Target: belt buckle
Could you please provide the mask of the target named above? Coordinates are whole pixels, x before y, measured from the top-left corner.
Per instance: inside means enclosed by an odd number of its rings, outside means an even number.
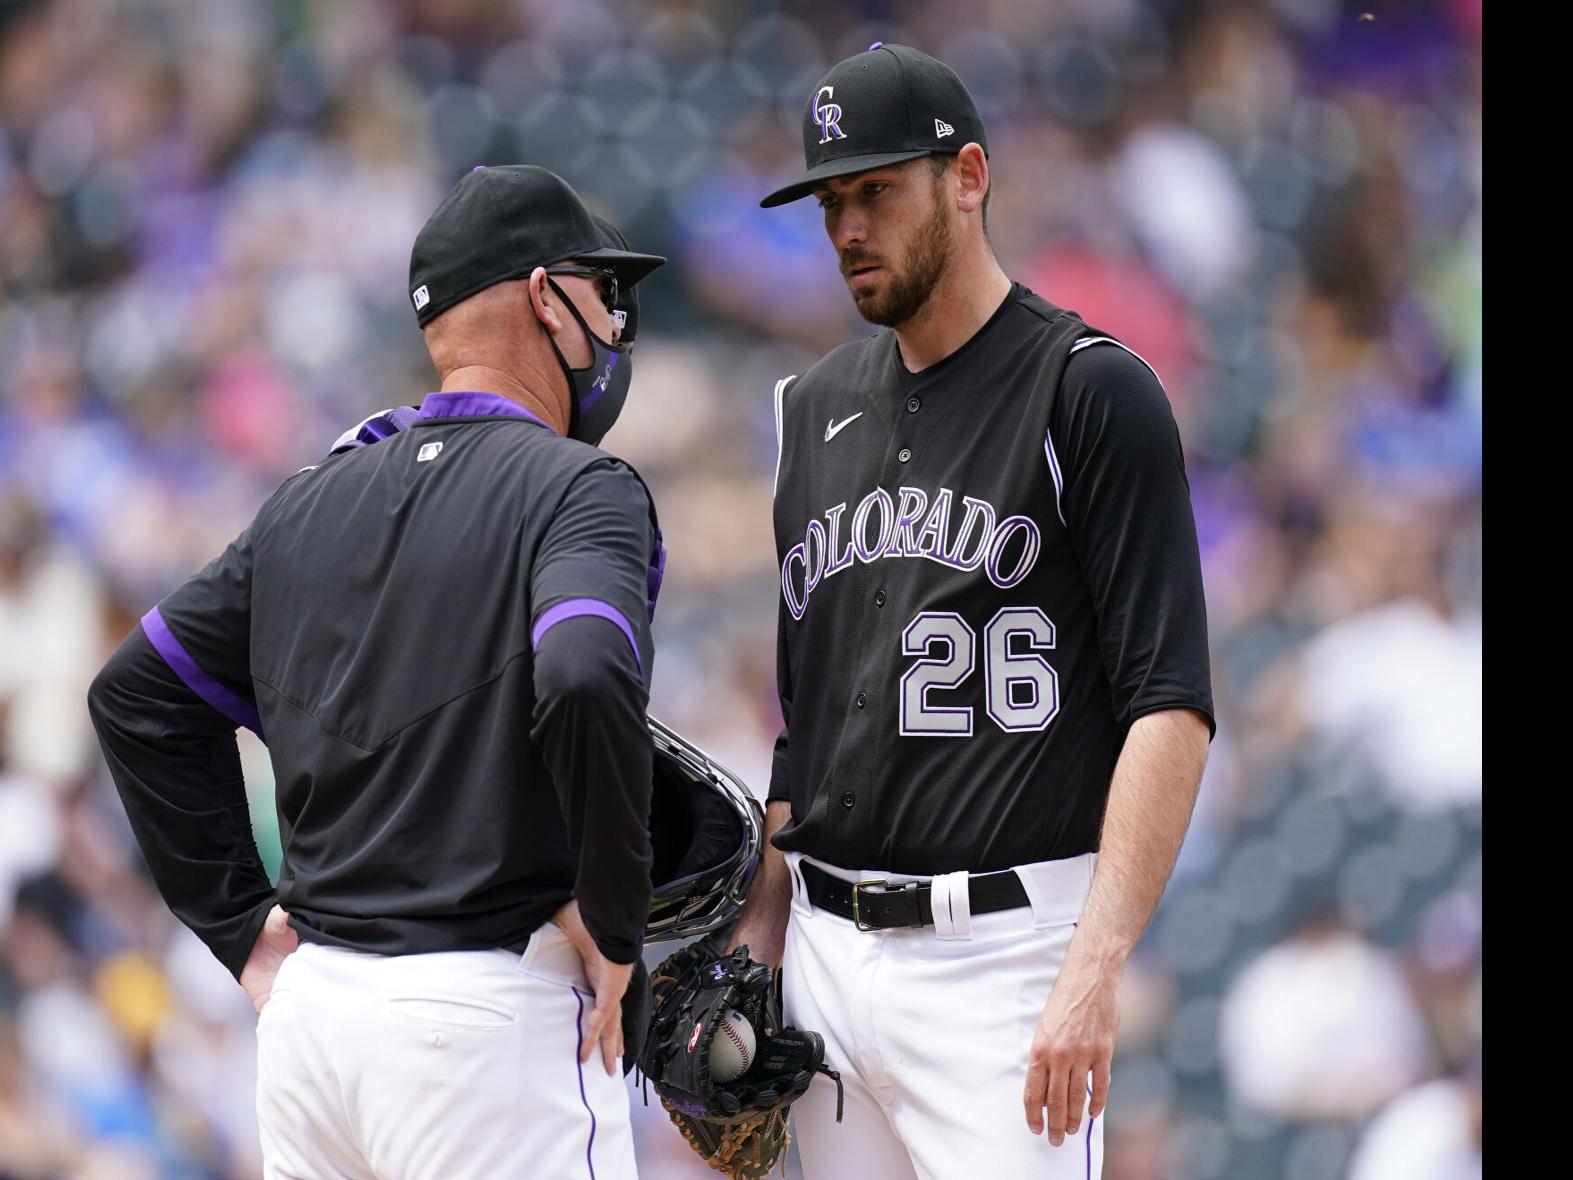
[[[865,924],[861,918],[859,902],[860,892],[866,889],[877,887],[883,892],[890,886],[887,879],[857,881],[852,883],[852,917],[856,928],[860,931],[872,931],[880,928],[871,924]]]

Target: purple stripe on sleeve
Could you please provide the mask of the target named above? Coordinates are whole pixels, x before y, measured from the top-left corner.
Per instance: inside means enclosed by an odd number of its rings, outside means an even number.
[[[582,1103],[590,1117],[590,1134],[586,1149],[586,1162],[590,1180],[594,1180],[595,1174],[592,1155],[596,1126],[596,1120],[587,1098],[584,1081],[582,1060],[584,999],[576,988],[571,988],[578,1003],[578,1010],[576,1021],[578,1036],[575,1058],[578,1074],[579,1087]]]
[[[642,661],[635,632],[626,617],[614,607],[602,601],[588,598],[566,600],[551,607],[540,615],[532,631],[532,648],[538,648],[543,636],[554,626],[570,618],[586,616],[598,617],[613,623],[623,632],[630,644],[642,677],[643,673]]]
[[[236,724],[252,730],[259,738],[263,737],[259,713],[255,706],[245,701],[202,670],[170,630],[156,606],[142,617],[141,624],[150,641],[168,665],[189,688],[222,715]]]

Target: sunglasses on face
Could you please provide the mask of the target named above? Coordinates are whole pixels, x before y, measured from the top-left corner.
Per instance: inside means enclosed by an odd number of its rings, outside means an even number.
[[[546,274],[598,278],[603,280],[595,287],[608,313],[615,313],[620,291],[617,275],[609,269],[578,265],[565,264],[546,268]]]

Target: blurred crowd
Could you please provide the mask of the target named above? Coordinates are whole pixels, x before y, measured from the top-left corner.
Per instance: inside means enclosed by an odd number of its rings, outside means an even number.
[[[1219,727],[1192,828],[1164,904],[1126,973],[1105,1179],[1460,1180],[1481,1175],[1482,32],[1480,0],[759,0],[0,0],[0,1180],[248,1180],[260,1174],[252,1102],[254,1016],[242,992],[153,893],[84,714],[87,682],[148,606],[220,551],[282,477],[322,456],[342,429],[382,406],[418,402],[432,382],[404,282],[412,236],[450,183],[475,163],[536,162],[559,171],[640,248],[673,260],[644,285],[633,395],[606,448],[631,460],[654,488],[671,556],[659,613],[652,710],[764,790],[775,729],[772,383],[869,328],[854,315],[811,201],[763,212],[756,199],[801,168],[800,119],[811,85],[831,63],[878,40],[912,43],[952,65],[972,89],[988,126],[994,183],[990,235],[1007,273],[1128,342],[1162,375],[1182,431],[1207,580]],[[242,735],[259,846],[271,871],[280,857],[266,750]]]

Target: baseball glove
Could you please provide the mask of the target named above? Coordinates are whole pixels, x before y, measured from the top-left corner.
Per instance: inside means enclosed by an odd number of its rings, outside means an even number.
[[[746,945],[724,955],[711,937],[685,946],[664,960],[651,975],[653,1006],[651,1025],[638,1065],[689,1144],[712,1168],[736,1180],[762,1180],[781,1158],[789,1142],[787,1108],[806,1092],[816,1072],[835,1080],[838,1091],[837,1121],[842,1117],[840,1074],[824,1065],[824,1040],[818,1033],[790,1028],[782,1024],[778,981],[770,967],[750,960]],[[755,1056],[745,1071],[732,1081],[720,1081],[712,1076],[710,1057],[715,1036],[729,1010],[743,1013],[756,1034]]]

